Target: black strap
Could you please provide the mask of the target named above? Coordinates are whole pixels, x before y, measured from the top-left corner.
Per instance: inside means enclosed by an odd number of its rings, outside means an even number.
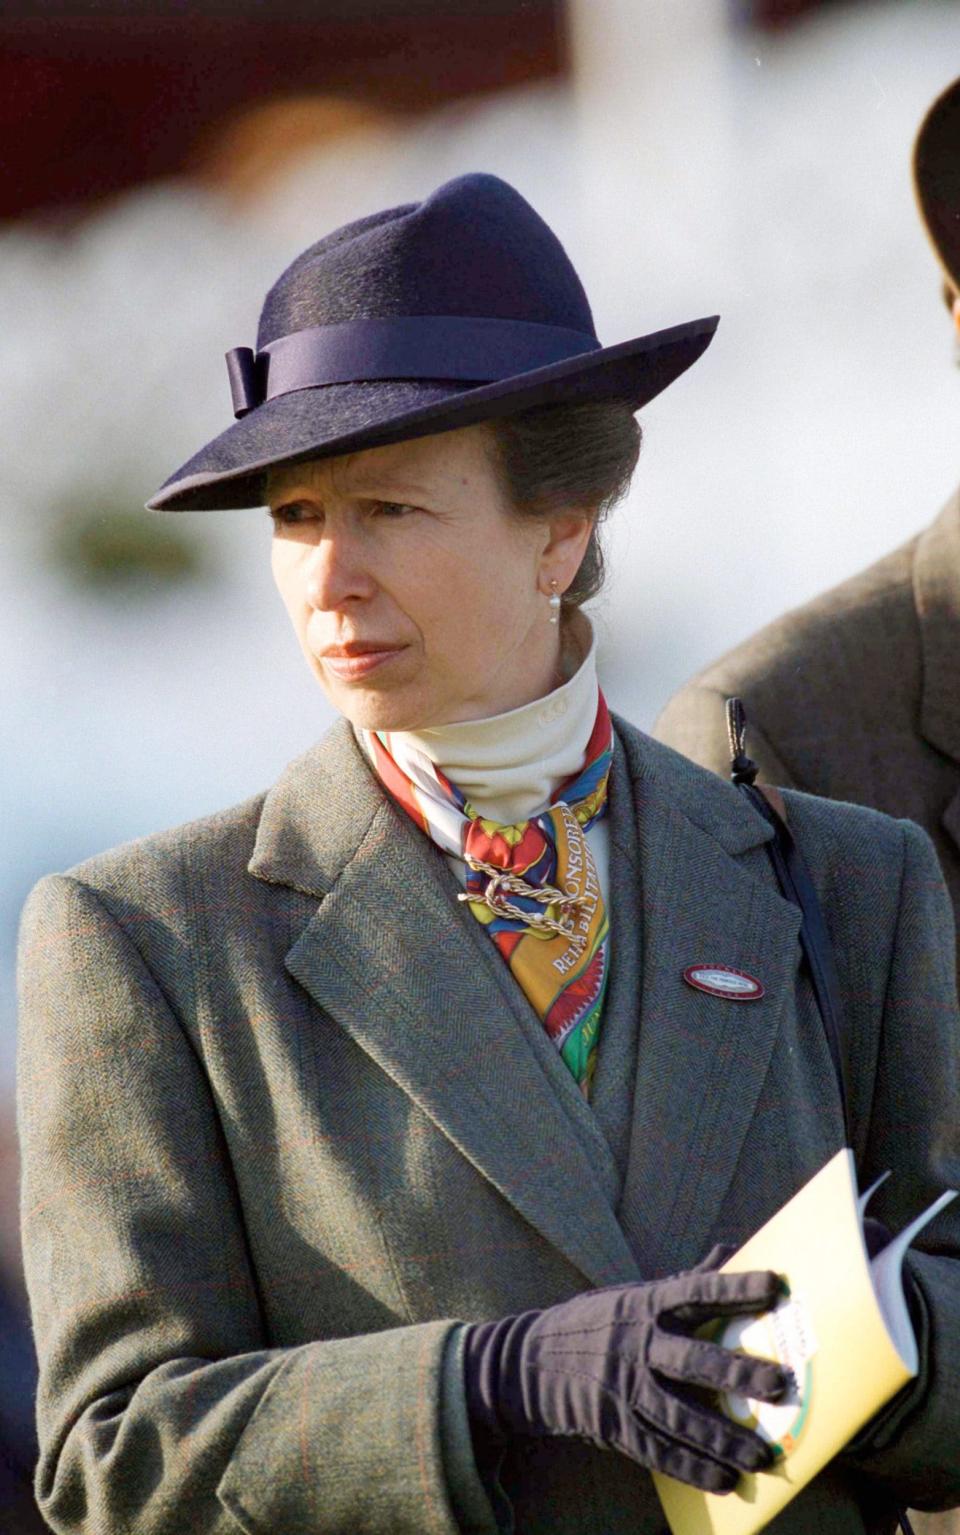
[[[773,829],[774,837],[765,845],[783,895],[802,910],[800,940],[832,1059],[842,1106],[847,1144],[853,1145],[842,1043],[842,1010],[831,942],[819,900],[807,865],[785,821],[755,783],[758,769],[745,752],[746,715],[740,698],[730,698],[726,704],[728,732],[730,740],[733,780]]]
[[[773,828],[775,836],[765,845],[783,895],[801,909],[800,939],[834,1067],[843,1111],[847,1145],[853,1145],[842,1045],[843,1017],[830,937],[819,900],[807,865],[784,819],[755,782],[759,769],[745,751],[746,714],[741,699],[733,697],[726,700],[726,717],[730,747],[732,780]],[[897,1523],[902,1535],[914,1535],[906,1510],[897,1509]]]

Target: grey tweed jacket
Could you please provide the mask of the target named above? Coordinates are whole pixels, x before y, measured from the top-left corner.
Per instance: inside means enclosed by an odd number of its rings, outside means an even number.
[[[382,794],[343,724],[291,766],[264,798],[103,854],[35,886],[22,917],[19,1080],[24,1255],[40,1360],[38,1502],[59,1535],[495,1535],[494,1516],[473,1461],[463,1397],[459,1324],[560,1301],[587,1287],[660,1275],[696,1263],[716,1240],[742,1241],[833,1154],[843,1137],[836,1082],[808,985],[798,972],[797,913],[777,892],[764,850],[768,827],[733,789],[618,720],[611,797],[613,971],[593,1102],[587,1106],[486,935],[461,904],[447,862]],[[957,1018],[949,905],[925,834],[873,812],[793,795],[790,815],[815,869],[839,951],[859,1165],[864,1179],[894,1167],[878,1212],[895,1228],[960,1174]],[[960,1500],[960,1213],[947,1211],[911,1259],[922,1308],[922,1373],[848,1454],[831,1465],[770,1529],[863,1535],[893,1498],[932,1508]],[[515,1442],[500,1471],[518,1535],[650,1535],[665,1528],[648,1474],[618,1454],[558,1440]],[[748,1007],[688,988],[681,972],[692,962],[732,964],[762,979],[766,995]]]
[[[696,761],[726,776],[729,771],[723,700],[732,693],[743,697],[749,719],[748,748],[766,781],[908,817],[924,827],[935,844],[960,927],[960,495],[955,494],[931,526],[868,569],[797,610],[788,613],[707,668],[674,696],[656,723],[653,734]]]

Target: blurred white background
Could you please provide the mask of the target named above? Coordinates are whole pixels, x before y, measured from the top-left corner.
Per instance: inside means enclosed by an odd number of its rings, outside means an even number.
[[[34,879],[115,843],[209,812],[262,789],[327,727],[331,714],[306,668],[270,580],[268,522],[263,512],[180,514],[199,573],[180,582],[146,578],[106,587],[78,583],[67,563],[52,561],[72,518],[139,506],[166,475],[231,420],[223,351],[253,341],[263,291],[300,249],[346,219],[424,195],[449,176],[480,168],[510,179],[557,230],[586,284],[604,343],[719,311],[723,322],[706,357],[644,413],[645,443],[633,492],[609,525],[611,585],[596,610],[610,704],[645,728],[684,678],[767,620],[870,562],[928,522],[960,476],[960,382],[936,267],[913,206],[908,153],[925,107],[960,69],[960,6],[943,0],[892,0],[827,8],[778,36],[733,27],[723,0],[576,0],[571,10],[574,82],[531,86],[400,126],[374,123],[324,152],[306,150],[241,203],[190,182],[155,184],[117,199],[64,234],[25,221],[0,231],[0,285],[7,377],[0,420],[4,557],[0,574],[3,836],[0,978],[0,1096],[12,1083],[14,1044],[13,952],[17,913]]]

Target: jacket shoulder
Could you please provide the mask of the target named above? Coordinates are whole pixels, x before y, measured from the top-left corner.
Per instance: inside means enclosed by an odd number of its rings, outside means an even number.
[[[907,844],[928,849],[939,877],[939,870],[928,834],[916,823],[864,805],[824,797],[795,789],[783,789],[783,796],[789,828],[818,882],[827,885],[837,882],[860,885],[869,902],[869,873],[899,867],[903,860]]]
[[[857,887],[869,907],[879,878],[886,887],[901,868],[907,847],[916,850],[932,871],[931,877],[940,884],[940,872],[929,835],[914,822],[864,805],[787,788],[784,797],[789,827],[811,868],[823,897]],[[692,759],[614,716],[616,731],[632,780],[644,787],[643,803],[650,814],[677,812],[711,836],[734,856],[761,846],[771,838],[770,826],[738,787]]]
[[[235,805],[135,839],[131,839],[78,862],[59,873],[45,875],[31,890],[27,904],[35,904],[65,882],[83,886],[110,909],[154,908],[177,895],[186,886],[203,879],[206,872],[217,870],[225,878],[244,875],[252,852],[265,792],[260,792]]]
[[[748,751],[752,740],[765,777],[779,783],[820,781],[808,771],[807,758],[821,754],[826,738],[865,740],[889,732],[894,721],[909,733],[922,681],[921,631],[914,596],[913,571],[920,534],[867,569],[777,619],[703,669],[671,698],[654,725],[656,735],[715,771],[722,771],[726,760],[723,700],[734,693],[745,701],[749,725]]]
[[[670,808],[715,838],[734,856],[770,839],[769,825],[748,799],[727,777],[723,777],[614,715],[615,730],[632,780],[646,789],[642,800],[651,814],[661,814]],[[902,860],[905,835],[915,834],[925,844],[929,843],[926,833],[912,823],[865,806],[788,789],[784,794],[789,823],[810,862],[821,866],[859,870],[858,879],[867,870],[888,869]]]
[[[710,665],[693,680],[707,687],[724,687],[733,680],[763,690],[772,698],[783,682],[804,675],[804,685],[822,693],[832,690],[838,672],[872,676],[876,652],[881,648],[888,662],[893,642],[912,641],[919,658],[919,632],[912,578],[918,536],[863,571],[783,615]],[[884,669],[884,686],[889,682],[888,667]],[[903,667],[904,656],[898,651],[898,663]],[[818,663],[812,671],[809,662]]]

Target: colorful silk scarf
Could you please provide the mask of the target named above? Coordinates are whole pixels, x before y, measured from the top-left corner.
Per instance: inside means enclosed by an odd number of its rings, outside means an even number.
[[[547,810],[510,826],[483,818],[436,764],[399,734],[361,731],[363,747],[383,784],[425,834],[444,850],[463,859],[467,867],[465,899],[496,945],[586,1097],[595,1067],[600,1022],[609,966],[609,925],[595,865],[584,833],[605,811],[612,750],[612,728],[602,693],[582,769],[557,789]]]

